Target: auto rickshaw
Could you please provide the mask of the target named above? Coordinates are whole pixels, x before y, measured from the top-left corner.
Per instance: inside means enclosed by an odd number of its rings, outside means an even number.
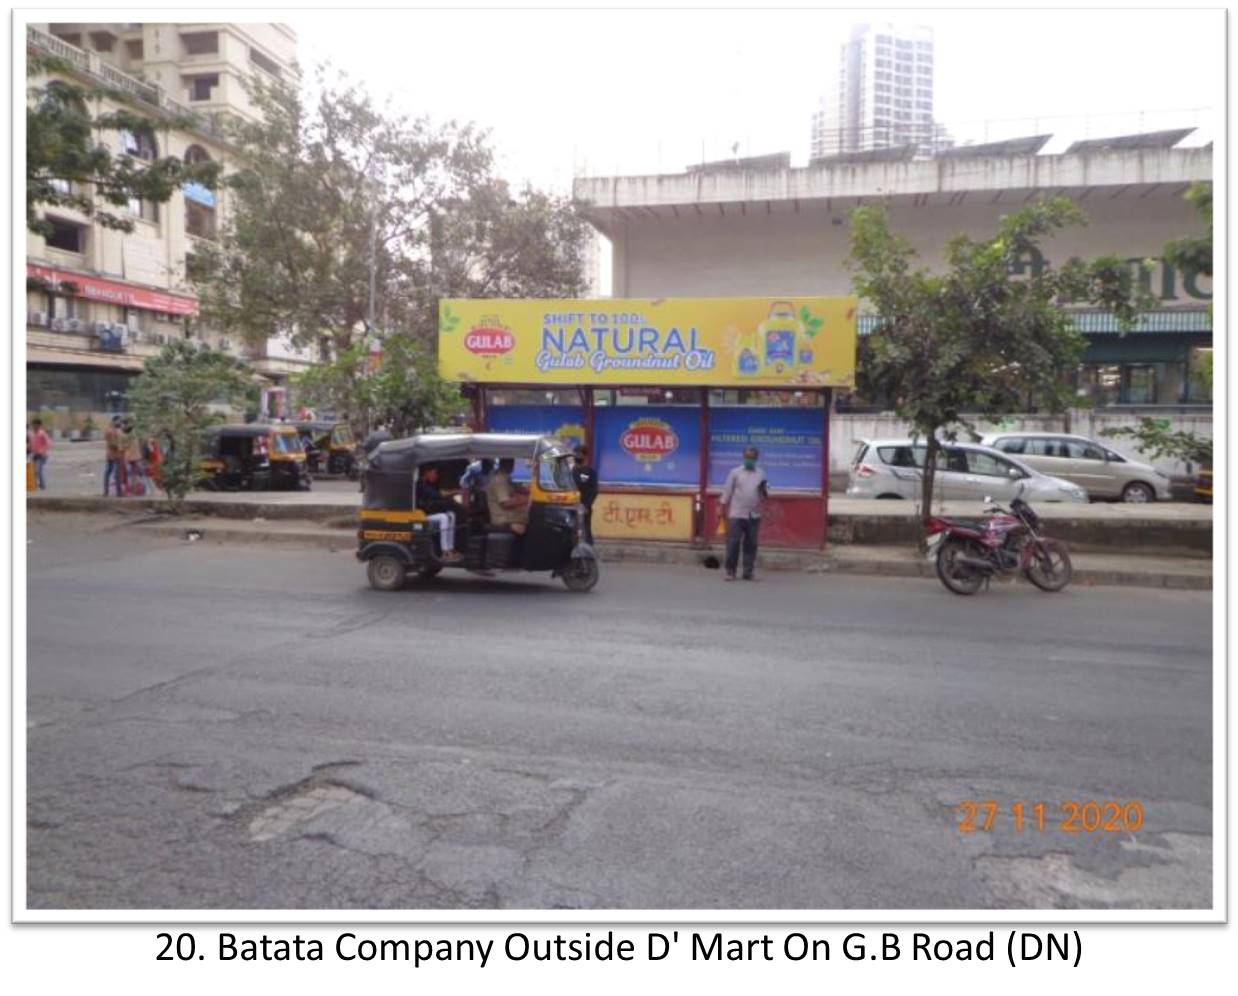
[[[356,442],[349,426],[345,423],[330,421],[316,420],[312,421],[299,421],[294,424],[302,440],[311,474],[322,473],[343,475],[354,481],[359,475],[359,464],[356,451]]]
[[[411,574],[428,580],[449,566],[480,573],[495,570],[547,571],[561,578],[569,591],[587,592],[596,585],[600,571],[593,547],[581,539],[581,500],[572,476],[572,451],[561,440],[537,435],[455,433],[422,435],[379,443],[370,453],[362,478],[363,501],[360,517],[358,559],[366,563],[369,583],[378,590],[393,591],[401,588]],[[458,482],[472,460],[526,460],[531,470],[524,532],[493,522],[484,488],[471,488],[455,515],[455,552],[443,551],[440,525],[423,509],[415,506],[418,477],[433,467],[444,481]]]
[[[198,465],[202,476],[200,486],[209,490],[307,490],[312,486],[301,438],[293,425],[254,423],[253,424],[216,426],[207,431],[204,441],[204,456]]]

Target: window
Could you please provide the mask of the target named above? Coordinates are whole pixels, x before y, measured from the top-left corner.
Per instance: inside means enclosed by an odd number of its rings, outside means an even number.
[[[1036,437],[1028,439],[1024,453],[1029,456],[1048,457],[1066,459],[1070,458],[1070,449],[1066,442],[1050,437]]]
[[[994,477],[1008,477],[1014,466],[992,454],[974,450],[966,450],[966,455],[969,472],[978,475]]]
[[[127,131],[120,131],[121,150],[126,154],[148,161],[154,161],[158,155],[157,146],[152,135],[145,133],[138,133]]]
[[[186,55],[214,54],[219,52],[218,32],[198,32],[190,34],[181,34],[181,41]]]
[[[122,323],[129,329],[133,331],[143,331],[145,327],[144,314],[142,310],[133,308],[121,308],[122,314]]]
[[[109,32],[92,32],[89,36],[94,49],[99,52],[109,53],[113,51],[117,37]]]
[[[1009,437],[996,441],[994,448],[1006,453],[1016,454],[1020,454],[1024,453],[1027,440],[1023,437]]]
[[[75,297],[48,294],[48,317],[65,318],[80,317],[84,312]]]
[[[185,78],[188,85],[188,97],[191,102],[210,101],[215,87],[220,83],[218,74],[207,75]]]
[[[129,59],[133,61],[142,61],[144,58],[144,45],[142,40],[130,40],[125,43],[126,54]]]
[[[1105,461],[1105,455],[1102,449],[1097,445],[1079,440],[1068,440],[1065,444],[1071,459],[1082,460]]]
[[[52,225],[52,232],[45,237],[46,245],[50,248],[73,253],[81,253],[85,252],[86,232],[86,227],[75,223],[52,217],[45,219]]]
[[[281,71],[279,65],[273,60],[254,48],[250,48],[249,53],[250,61],[265,72],[277,78],[281,78]]]
[[[215,212],[213,208],[198,203],[186,197],[185,202],[185,229],[188,234],[202,239],[215,239],[216,233]]]
[[[889,466],[908,468],[923,468],[925,460],[926,448],[922,446],[889,446],[885,447],[878,447],[877,451],[882,461]]]
[[[52,32],[54,36],[69,44],[80,48],[82,45],[82,35],[79,33],[62,33]]]
[[[133,217],[156,225],[159,220],[158,203],[132,198],[127,202],[127,212]]]

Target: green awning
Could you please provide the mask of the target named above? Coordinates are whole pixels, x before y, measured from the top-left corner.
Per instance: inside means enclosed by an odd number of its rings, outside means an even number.
[[[1212,315],[1205,309],[1141,312],[1129,334],[1147,333],[1156,334],[1212,334]],[[1121,335],[1121,330],[1113,313],[1101,311],[1080,311],[1073,314],[1074,323],[1077,330],[1086,335]],[[858,318],[858,333],[865,336],[880,327],[880,316],[861,314]]]

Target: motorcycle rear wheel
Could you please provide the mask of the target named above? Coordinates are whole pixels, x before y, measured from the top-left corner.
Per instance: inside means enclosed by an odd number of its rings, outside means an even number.
[[[1065,588],[1071,581],[1073,570],[1069,555],[1062,545],[1053,540],[1039,540],[1033,552],[1033,563],[1025,570],[1025,576],[1037,587],[1047,592],[1058,592]]]
[[[958,595],[974,595],[984,582],[984,574],[975,568],[957,563],[958,558],[973,555],[970,545],[956,540],[946,540],[939,549],[936,560],[936,572],[943,585],[952,592]]]

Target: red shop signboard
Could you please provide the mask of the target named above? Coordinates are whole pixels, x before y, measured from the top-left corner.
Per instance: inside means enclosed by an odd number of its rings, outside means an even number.
[[[175,315],[195,315],[198,311],[198,304],[196,299],[143,288],[120,282],[63,271],[27,263],[27,277],[48,282],[55,287],[68,283],[74,286],[73,296],[109,303],[125,307],[162,312]]]

